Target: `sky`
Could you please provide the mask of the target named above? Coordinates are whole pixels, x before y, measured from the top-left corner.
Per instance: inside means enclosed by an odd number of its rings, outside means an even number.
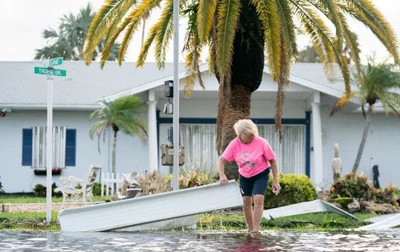
[[[72,13],[77,14],[80,8],[85,7],[89,2],[96,12],[105,0],[11,0],[13,1],[0,0],[1,5],[0,12],[0,30],[3,35],[0,41],[0,61],[30,61],[34,59],[35,50],[44,46],[46,42],[42,37],[43,30],[51,27],[56,29],[60,23],[60,18],[65,14]],[[374,54],[378,60],[383,60],[389,57],[385,49],[372,33],[361,24],[356,21],[349,20],[349,24],[353,31],[358,35],[362,53],[362,59],[366,59],[367,56]],[[400,35],[400,5],[399,0],[372,0],[392,26],[399,38]],[[132,40],[126,56],[126,61],[135,61],[139,52],[141,37],[140,31]],[[152,18],[146,25],[147,32],[151,25],[155,23],[160,13],[160,9],[152,13]],[[180,47],[182,49],[185,30],[184,22],[182,22],[180,32]],[[304,37],[300,37],[298,43],[301,48],[308,44],[309,40]],[[169,51],[168,49],[167,61],[172,61],[173,57],[172,42]],[[154,61],[153,51],[149,52],[147,60]]]

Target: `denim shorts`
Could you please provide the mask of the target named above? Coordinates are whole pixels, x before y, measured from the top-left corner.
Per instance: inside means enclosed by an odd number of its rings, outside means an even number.
[[[252,177],[248,178],[244,177],[240,174],[240,184],[241,192],[242,196],[250,196],[260,194],[264,196],[268,185],[269,177],[271,168],[268,168],[266,169],[260,173]]]

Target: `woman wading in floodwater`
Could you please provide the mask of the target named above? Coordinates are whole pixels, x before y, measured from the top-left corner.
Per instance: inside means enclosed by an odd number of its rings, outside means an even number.
[[[278,181],[278,172],[276,156],[268,141],[258,135],[258,128],[250,119],[243,119],[235,123],[234,129],[238,137],[231,141],[218,161],[218,166],[220,177],[220,183],[223,184],[229,183],[224,171],[226,162],[230,162],[235,160],[239,168],[241,193],[243,197],[243,210],[249,231],[252,232],[259,232],[261,220],[264,208],[264,197],[268,183],[270,172],[272,168],[273,178],[272,191],[277,195],[280,190],[280,185]],[[254,194],[254,211],[252,208],[252,198]]]

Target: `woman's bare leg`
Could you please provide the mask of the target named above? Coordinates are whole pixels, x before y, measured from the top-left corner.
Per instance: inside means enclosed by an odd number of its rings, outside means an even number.
[[[244,214],[248,227],[249,231],[255,230],[254,229],[254,222],[252,204],[252,197],[250,196],[243,196],[243,210]]]
[[[256,231],[260,231],[260,226],[264,208],[264,195],[258,194],[254,196],[254,217],[253,215],[254,220],[253,225],[254,229],[252,230]]]

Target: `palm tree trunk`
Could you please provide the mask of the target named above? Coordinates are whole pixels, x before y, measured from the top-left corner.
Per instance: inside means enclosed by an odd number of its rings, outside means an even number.
[[[372,112],[372,107],[373,106],[369,105],[368,114],[367,112],[365,123],[361,141],[359,147],[355,162],[352,171],[354,173],[356,173],[358,169],[359,165],[364,149],[367,138],[369,132],[371,116]]]
[[[227,100],[227,104],[222,104],[224,105],[222,114],[217,114],[217,120],[221,120],[222,125],[221,136],[221,148],[217,151],[222,153],[228,145],[236,136],[233,126],[239,119],[250,119],[251,97],[252,93],[259,88],[262,80],[264,64],[264,39],[261,24],[259,20],[258,15],[255,9],[249,2],[249,0],[241,0],[242,7],[240,17],[240,28],[236,31],[234,43],[231,70],[231,86],[230,96]],[[225,172],[228,179],[239,179],[238,166],[234,161],[226,165]],[[218,145],[218,137],[217,139],[217,147]]]
[[[114,131],[113,143],[112,156],[112,167],[113,179],[116,179],[116,152],[117,136],[117,132],[119,131]],[[116,194],[116,183],[113,183],[114,191]]]
[[[222,148],[225,150],[228,145],[236,136],[233,126],[235,122],[241,119],[246,119],[250,118],[251,98],[251,93],[249,89],[243,86],[239,85],[232,86],[231,95],[229,100],[229,104],[225,108],[222,120],[223,120],[222,133]],[[225,170],[228,179],[238,179],[239,175],[238,171],[238,167],[235,161],[227,164]]]

